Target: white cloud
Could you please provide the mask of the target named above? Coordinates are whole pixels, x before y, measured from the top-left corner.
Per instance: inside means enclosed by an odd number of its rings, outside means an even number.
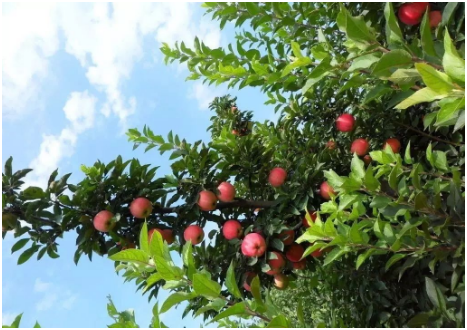
[[[188,97],[197,101],[200,110],[207,110],[210,103],[213,101],[214,97],[223,95],[225,92],[225,88],[216,88],[206,85],[199,81],[194,83],[189,92]]]
[[[36,304],[36,310],[39,311],[45,311],[50,309],[56,305],[60,305],[55,303],[58,301],[58,294],[50,292],[46,292],[43,296]]]
[[[10,325],[20,313],[4,312],[2,310],[2,325]]]
[[[73,306],[75,302],[78,298],[78,294],[74,293],[59,286],[55,286],[48,282],[43,282],[40,278],[36,278],[34,286],[34,292],[41,294],[43,295],[37,302],[35,306],[37,311],[44,311],[52,309],[52,308],[57,309],[61,308],[63,309],[70,310]]]
[[[34,172],[32,172],[32,176],[26,178],[27,184],[44,187],[50,174],[57,168],[59,163],[63,158],[72,156],[74,152],[74,148],[79,134],[92,127],[94,122],[95,110],[97,99],[93,96],[89,95],[88,91],[82,92],[73,92],[65,105],[63,109],[65,115],[69,122],[69,125],[63,129],[59,135],[44,135],[40,148],[38,156],[30,162],[30,167],[34,168]]]
[[[44,292],[50,289],[52,283],[44,282],[39,278],[36,278],[34,286],[34,291],[37,292]]]

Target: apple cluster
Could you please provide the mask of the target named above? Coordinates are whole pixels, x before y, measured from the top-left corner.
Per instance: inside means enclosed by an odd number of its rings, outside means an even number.
[[[413,3],[405,3],[399,8],[398,15],[400,21],[405,24],[411,26],[416,25],[420,23],[426,11],[430,9],[430,4],[427,2],[415,2]],[[431,28],[436,28],[442,20],[442,14],[439,10],[434,10],[429,12],[428,16],[429,22]]]

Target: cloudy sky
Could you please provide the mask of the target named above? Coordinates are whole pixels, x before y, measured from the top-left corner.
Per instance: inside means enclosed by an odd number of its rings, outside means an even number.
[[[2,4],[2,91],[3,147],[2,162],[12,155],[14,170],[27,167],[35,170],[27,176],[27,184],[43,186],[53,170],[59,167],[59,175],[72,172],[70,183],[79,182],[82,178],[79,168],[81,164],[92,165],[97,158],[106,163],[121,155],[125,160],[136,156],[144,163],[161,166],[159,174],[163,175],[169,171],[169,162],[156,151],[144,155],[141,150],[133,151],[124,133],[129,128],[149,125],[155,133],[165,135],[171,130],[190,141],[207,140],[210,114],[206,107],[214,97],[229,93],[239,97],[238,104],[242,110],[255,110],[255,119],[262,121],[273,116],[273,108],[264,106],[266,99],[258,90],[227,91],[226,87],[212,88],[197,82],[185,82],[186,69],[176,64],[165,66],[159,48],[162,42],[172,43],[183,40],[189,46],[196,35],[211,47],[224,47],[234,40],[233,27],[228,25],[221,33],[216,22],[211,22],[198,4],[98,4]],[[110,294],[119,310],[135,308],[137,320],[141,326],[148,326],[154,301],[148,303],[147,298],[136,292],[134,283],[123,284],[122,278],[116,275],[111,261],[96,256],[92,263],[83,257],[77,268],[73,262],[75,235],[69,232],[60,243],[59,251],[61,258],[52,260],[45,257],[39,262],[34,257],[20,267],[15,264],[20,253],[9,254],[15,239],[8,234],[2,245],[2,304],[3,323],[10,324],[15,315],[24,312],[22,325],[31,327],[37,319],[44,327],[102,327],[112,323],[106,312],[106,296]],[[169,327],[199,327],[201,320],[181,319],[182,308],[164,314],[163,319]],[[163,294],[159,298],[162,302],[167,295]]]

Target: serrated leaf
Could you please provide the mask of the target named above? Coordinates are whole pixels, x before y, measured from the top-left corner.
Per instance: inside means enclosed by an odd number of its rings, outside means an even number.
[[[108,258],[114,261],[129,262],[133,262],[138,263],[144,265],[149,265],[149,255],[145,252],[141,250],[135,249],[126,249],[110,256]]]
[[[454,87],[451,80],[448,75],[436,70],[431,66],[427,64],[423,63],[415,63],[415,67],[421,76],[426,86],[435,92],[439,94],[448,94]]]

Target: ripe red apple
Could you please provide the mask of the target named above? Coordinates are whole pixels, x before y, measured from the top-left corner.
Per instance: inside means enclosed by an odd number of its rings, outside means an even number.
[[[161,234],[163,238],[167,243],[169,245],[173,243],[175,239],[173,234],[173,230],[169,229],[163,229]]]
[[[2,231],[8,231],[12,229],[16,226],[17,218],[17,216],[11,213],[7,213],[3,214],[2,212]]]
[[[430,27],[432,28],[436,28],[442,20],[442,13],[439,11],[431,11],[429,14],[429,19]]]
[[[232,130],[231,133],[238,136],[240,135],[238,131],[236,130]]]
[[[352,115],[348,114],[343,114],[339,116],[336,121],[336,126],[339,131],[344,132],[349,132],[353,130],[355,122],[355,118]]]
[[[417,2],[415,3],[405,3],[399,8],[398,15],[401,22],[407,25],[414,25],[419,24],[426,10],[429,6],[429,2]]]
[[[272,253],[278,258],[274,259],[269,259],[268,261],[268,265],[269,265],[271,269],[270,270],[265,273],[269,275],[274,275],[280,273],[283,267],[285,266],[286,262],[282,254],[278,252],[273,251]]]
[[[278,274],[274,275],[274,284],[277,289],[282,290],[286,289],[288,286],[289,281],[287,277],[283,274]]]
[[[326,181],[322,183],[320,187],[320,193],[323,199],[330,200],[331,198],[330,194],[333,193],[331,194],[335,195],[335,192],[331,186],[326,182]]]
[[[359,156],[363,156],[364,155],[368,152],[369,148],[369,144],[367,140],[362,138],[360,138],[353,141],[351,147],[351,153],[355,153]]]
[[[195,245],[199,244],[204,238],[204,232],[202,228],[200,226],[196,225],[190,225],[185,229],[184,234],[184,239],[187,241],[191,241],[192,244]]]
[[[245,275],[245,279],[243,285],[243,286],[246,291],[251,291],[251,286],[250,288],[251,282],[257,274],[253,272],[247,272]]]
[[[305,216],[302,220],[302,223],[305,228],[311,227],[310,226],[307,219],[306,218]],[[315,221],[317,217],[317,216],[316,212],[313,212],[310,216],[312,221],[315,222]]]
[[[367,155],[366,154],[363,158],[364,163],[368,166],[372,161],[372,160],[371,156]]]
[[[130,206],[130,211],[133,216],[137,218],[143,219],[148,217],[152,212],[152,205],[151,203],[148,199],[141,197],[134,199]]]
[[[298,262],[295,262],[291,265],[293,265],[293,269],[300,270],[302,270],[306,268],[306,260],[304,259]]]
[[[101,211],[94,217],[93,224],[96,230],[100,231],[101,232],[107,232],[111,230],[112,230],[115,225],[115,222],[111,219],[115,216],[110,211],[104,210],[102,211]]]
[[[394,138],[391,138],[387,140],[386,141],[384,145],[383,148],[384,150],[388,144],[389,145],[394,153],[399,153],[401,146],[401,144],[399,140]]]
[[[231,113],[233,113],[237,112],[238,108],[237,110],[237,107],[233,106],[231,108]]]
[[[330,140],[330,141],[327,142],[326,147],[330,150],[334,150],[336,148],[336,144],[335,141]]]
[[[311,257],[312,256],[315,258],[317,258],[321,256],[321,255],[326,251],[319,249],[316,250],[311,253]],[[309,245],[311,246],[314,244]]]
[[[240,223],[236,220],[229,220],[224,223],[222,230],[224,236],[227,240],[231,240],[240,237],[242,233],[243,229]]]
[[[266,243],[264,237],[257,233],[251,233],[246,235],[242,242],[241,247],[242,254],[248,257],[258,257],[262,256],[265,252],[266,248]]]
[[[201,210],[206,211],[211,211],[215,209],[216,207],[217,202],[217,198],[215,194],[214,193],[210,191],[204,190],[199,193],[198,204]]]
[[[228,182],[222,182],[218,187],[219,193],[217,196],[219,200],[225,202],[229,202],[233,200],[235,196],[236,192],[235,187],[231,184]]]
[[[296,244],[291,245],[287,251],[286,254],[287,259],[291,261],[292,262],[299,262],[305,250],[304,249],[301,245],[294,243]]]
[[[274,187],[278,187],[282,185],[285,181],[287,176],[287,173],[283,168],[277,167],[273,169],[272,169],[269,176],[269,183]]]
[[[285,245],[291,245],[294,241],[295,235],[293,230],[283,230],[279,235],[279,237]]]

